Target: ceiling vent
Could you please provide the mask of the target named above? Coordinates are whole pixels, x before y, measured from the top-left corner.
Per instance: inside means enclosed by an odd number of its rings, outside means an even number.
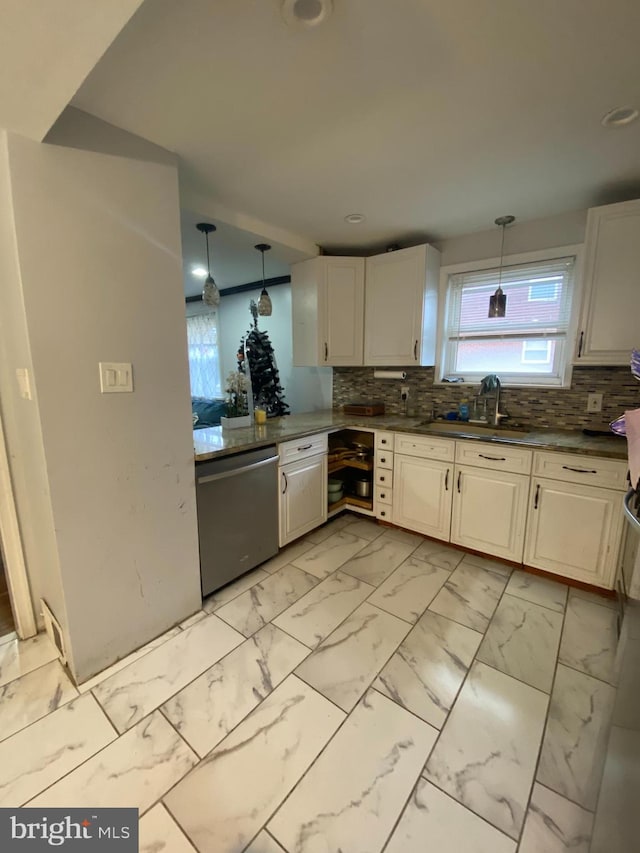
[[[330,15],[332,11],[332,0],[283,0],[282,5],[282,13],[287,24],[294,26],[312,27],[316,26],[326,20]]]

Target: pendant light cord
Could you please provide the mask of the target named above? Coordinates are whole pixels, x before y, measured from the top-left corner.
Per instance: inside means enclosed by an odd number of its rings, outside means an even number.
[[[265,261],[264,257],[265,251],[264,249],[261,250],[262,260],[262,269],[263,285],[263,289],[265,289]]]
[[[208,239],[209,239],[209,235],[210,234],[206,233],[206,238],[207,260],[207,264],[208,276],[211,277],[210,264],[209,248],[209,244]]]
[[[498,289],[501,289],[502,274],[503,264],[503,259],[504,245],[505,235],[506,223],[502,223],[502,228],[501,251],[500,256],[499,279]]]

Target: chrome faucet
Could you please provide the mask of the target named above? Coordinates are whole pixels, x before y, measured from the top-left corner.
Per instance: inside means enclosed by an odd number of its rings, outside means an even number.
[[[489,374],[481,380],[480,392],[478,396],[484,396],[492,394],[495,396],[495,407],[492,421],[492,425],[496,426],[500,426],[502,420],[509,417],[508,414],[500,412],[500,394],[501,384],[498,376],[494,374]]]

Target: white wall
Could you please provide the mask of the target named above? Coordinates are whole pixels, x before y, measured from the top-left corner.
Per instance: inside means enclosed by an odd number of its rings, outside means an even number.
[[[584,242],[587,213],[586,209],[551,217],[514,224],[507,229],[505,235],[505,256]],[[501,237],[500,230],[497,226],[490,230],[464,235],[441,241],[438,245],[442,254],[441,261],[442,266],[476,260],[499,257]]]
[[[21,281],[65,604],[73,673],[80,682],[196,610],[201,605],[192,438],[181,263],[177,172],[176,168],[37,143],[9,136],[9,159]],[[134,394],[101,395],[99,387],[98,361],[133,362]]]
[[[11,193],[7,137],[6,132],[0,130],[0,278],[2,285],[0,289],[0,406],[7,446],[10,472],[34,611],[39,619],[38,605],[41,598],[47,600],[65,627],[67,619],[57,549],[36,387],[32,381],[35,399],[28,401],[19,396],[15,369],[27,368],[33,380],[33,368],[24,306]]]
[[[331,408],[332,400],[332,369],[319,367],[293,367],[292,362],[292,317],[290,284],[283,284],[269,289],[273,307],[272,317],[258,317],[258,328],[267,332],[274,349],[281,382],[285,392],[285,397],[292,414],[322,409]],[[223,384],[228,373],[237,368],[236,355],[241,339],[251,327],[252,319],[249,309],[250,299],[258,300],[261,289],[221,297],[219,309],[219,327]]]

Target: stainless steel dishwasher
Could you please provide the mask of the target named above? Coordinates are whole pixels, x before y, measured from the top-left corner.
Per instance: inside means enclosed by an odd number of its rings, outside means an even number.
[[[196,464],[197,507],[202,593],[204,597],[278,553],[278,481],[277,472],[278,456],[274,446],[223,457]]]

